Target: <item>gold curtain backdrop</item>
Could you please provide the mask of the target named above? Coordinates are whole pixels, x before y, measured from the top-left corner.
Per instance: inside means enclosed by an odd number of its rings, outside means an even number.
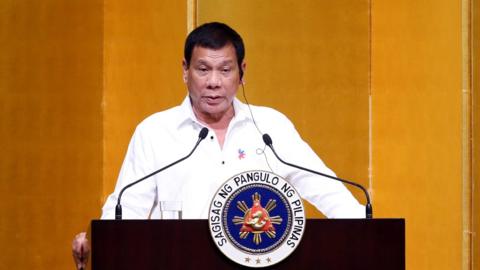
[[[103,2],[91,0],[69,0],[21,1],[0,1],[0,148],[2,155],[0,162],[0,269],[73,269],[70,247],[72,238],[77,232],[86,228],[90,219],[99,215],[101,203],[103,162],[102,153],[103,144],[102,109],[101,105],[103,92]]]
[[[445,1],[383,0],[294,1],[231,1],[209,0],[166,1],[154,0],[48,0],[38,1],[0,1],[0,149],[4,152],[0,164],[0,249],[2,253],[0,269],[74,269],[69,245],[77,232],[87,229],[90,220],[98,218],[105,198],[112,191],[131,135],[136,125],[148,115],[180,103],[187,93],[181,77],[181,64],[184,40],[189,28],[215,19],[230,24],[243,35],[247,47],[246,94],[252,104],[271,106],[283,112],[291,119],[302,136],[332,169],[341,177],[357,180],[371,190],[375,217],[398,217],[406,219],[406,261],[408,269],[478,269],[479,230],[478,155],[479,99],[474,90],[478,89],[479,39],[478,0]],[[311,217],[322,217],[310,206],[307,213]],[[364,203],[361,192],[351,189],[355,196]]]

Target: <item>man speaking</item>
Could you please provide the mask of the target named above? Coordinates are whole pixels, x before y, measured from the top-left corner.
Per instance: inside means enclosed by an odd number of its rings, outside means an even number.
[[[244,44],[239,34],[224,23],[213,22],[202,25],[191,32],[185,42],[183,65],[183,78],[189,93],[179,106],[152,115],[139,124],[132,138],[113,194],[109,196],[103,208],[102,219],[113,219],[115,215],[115,208],[120,190],[132,182],[182,157],[190,151],[201,129],[207,127],[210,133],[189,158],[128,189],[122,196],[123,218],[130,219],[159,218],[158,202],[178,201],[182,202],[182,214],[184,219],[206,219],[212,197],[224,181],[236,174],[250,170],[260,170],[271,171],[281,176],[292,184],[298,191],[302,197],[311,203],[329,218],[365,218],[365,209],[351,194],[342,183],[335,181],[284,165],[267,149],[262,137],[262,133],[267,133],[274,139],[277,153],[292,162],[328,174],[333,175],[311,148],[303,141],[291,122],[282,114],[274,109],[246,104],[236,99],[236,93],[243,84],[243,77],[246,69]],[[89,251],[88,243],[84,233],[80,233],[73,241],[73,251],[77,268],[83,268]]]

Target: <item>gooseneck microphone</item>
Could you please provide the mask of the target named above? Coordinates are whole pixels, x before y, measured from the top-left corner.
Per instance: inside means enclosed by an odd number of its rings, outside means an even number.
[[[204,140],[208,134],[209,130],[206,127],[202,128],[199,134],[198,139],[195,145],[189,154],[182,158],[170,164],[151,173],[127,185],[121,190],[119,194],[115,211],[115,219],[117,220],[121,220],[122,218],[122,214],[121,197],[125,190],[152,176],[181,162],[190,157],[196,149],[202,140]]]
[[[366,197],[367,201],[366,206],[366,218],[370,220],[373,216],[373,211],[370,199],[370,197],[366,189],[361,185],[357,183],[329,175],[319,172],[306,168],[293,164],[287,162],[280,158],[274,149],[273,146],[271,137],[267,134],[265,133],[262,137],[264,142],[272,151],[278,160],[284,164],[302,170],[315,174],[319,175],[335,180],[339,181],[343,183],[349,184],[361,189],[364,193]]]

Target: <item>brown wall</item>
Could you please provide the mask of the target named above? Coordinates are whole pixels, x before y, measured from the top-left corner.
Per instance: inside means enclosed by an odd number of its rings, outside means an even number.
[[[137,124],[150,114],[157,112],[178,104],[185,98],[187,91],[183,83],[182,76],[183,43],[187,33],[187,20],[186,1],[169,1],[147,0],[137,1],[125,0],[105,1],[105,50],[103,118],[104,136],[104,180],[103,197],[109,195],[113,190],[119,170],[131,136]]]
[[[462,140],[463,136],[462,113],[466,105],[462,104],[462,13],[460,1],[420,1],[410,0],[394,1],[381,0],[373,2],[372,39],[372,56],[373,164],[373,179],[377,216],[393,216],[406,218],[406,243],[407,269],[462,269],[462,216],[464,212],[462,189],[463,185]]]
[[[86,228],[89,220],[98,215],[101,204],[102,182],[102,117],[101,105],[102,93],[103,0],[50,0],[34,1],[0,1],[0,148],[2,155],[0,162],[0,269],[72,269],[70,242],[75,233]]]
[[[480,199],[480,7],[480,1],[474,0],[472,2],[473,10],[472,14],[473,18],[472,28],[473,32],[472,41],[473,48],[472,75],[473,105],[473,177],[474,181],[473,192],[473,211],[472,209],[473,217],[473,249],[472,253],[473,261],[473,269],[480,269]]]

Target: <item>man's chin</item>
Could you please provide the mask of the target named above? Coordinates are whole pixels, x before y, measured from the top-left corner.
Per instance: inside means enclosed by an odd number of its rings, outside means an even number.
[[[202,114],[206,117],[207,117],[211,119],[220,119],[228,112],[228,108],[229,107],[225,108],[222,106],[209,106],[207,107],[202,109]]]
[[[228,110],[228,107],[226,106],[222,103],[217,103],[219,104],[205,104],[205,106],[203,106],[202,111],[206,114],[214,115],[223,114]]]

